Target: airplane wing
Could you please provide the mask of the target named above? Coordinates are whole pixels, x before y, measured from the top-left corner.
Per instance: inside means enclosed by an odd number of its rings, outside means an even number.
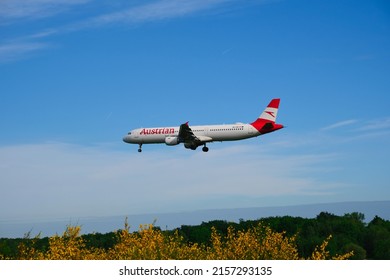
[[[188,122],[181,125],[180,126],[179,132],[178,136],[181,142],[188,143],[196,143],[201,141],[196,137],[191,129],[188,124]]]
[[[212,138],[205,136],[195,136],[195,135],[192,130],[189,126],[188,122],[181,125],[180,125],[178,137],[180,142],[184,143],[185,147],[188,148],[195,149],[199,146],[204,144],[207,142],[212,142],[213,140]]]

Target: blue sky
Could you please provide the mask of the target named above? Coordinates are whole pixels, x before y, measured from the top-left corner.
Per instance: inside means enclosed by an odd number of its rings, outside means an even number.
[[[0,1],[0,188],[1,192],[0,221],[32,220],[189,211],[193,210],[263,206],[279,206],[328,202],[390,200],[390,6],[387,1],[221,0],[157,0],[149,1],[35,0]],[[254,121],[273,97],[282,98],[277,121],[288,127],[272,134],[249,140],[229,143],[212,143],[208,153],[161,145],[145,145],[142,155],[137,152],[137,146],[124,144],[121,137],[131,129],[139,127],[177,125],[187,121],[191,124],[212,124]]]

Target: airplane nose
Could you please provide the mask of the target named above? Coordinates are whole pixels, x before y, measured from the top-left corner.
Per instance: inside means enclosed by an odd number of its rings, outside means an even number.
[[[125,143],[129,143],[130,139],[129,140],[129,135],[125,135],[123,138],[123,140]]]

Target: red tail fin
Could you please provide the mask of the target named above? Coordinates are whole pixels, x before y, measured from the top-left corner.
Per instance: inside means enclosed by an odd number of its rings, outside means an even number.
[[[256,121],[250,124],[255,128],[262,134],[267,133],[283,128],[283,125],[277,124],[276,123],[275,124],[277,115],[280,102],[280,98],[275,98],[277,99],[272,99],[271,101]]]

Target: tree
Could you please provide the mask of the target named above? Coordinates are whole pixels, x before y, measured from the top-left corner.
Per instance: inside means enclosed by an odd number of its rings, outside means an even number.
[[[365,245],[367,252],[367,258],[372,259],[390,260],[390,222],[386,221],[376,215],[375,217],[368,225],[367,229],[367,233],[365,241]]]

